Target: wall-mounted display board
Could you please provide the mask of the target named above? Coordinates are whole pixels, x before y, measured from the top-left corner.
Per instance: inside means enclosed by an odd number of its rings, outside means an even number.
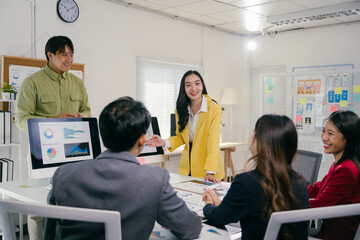
[[[343,65],[320,66],[302,67],[294,67],[293,72],[298,74],[293,77],[292,85],[293,91],[293,107],[292,116],[300,133],[311,135],[315,133],[317,129],[321,129],[326,118],[333,112],[342,109],[347,109],[355,111],[360,110],[357,98],[354,102],[353,93],[354,86],[357,89],[354,77],[354,64],[345,64]]]
[[[23,57],[7,56],[3,55],[1,58],[1,86],[3,86],[3,81],[14,86],[15,90],[18,90],[23,80],[32,74],[40,70],[46,66],[47,60],[43,59],[27,58]],[[84,69],[85,65],[78,63],[72,63],[70,72],[77,76],[83,80],[84,80]],[[7,103],[4,103],[3,108],[7,108]]]
[[[323,145],[321,141],[321,135],[322,127],[326,118],[334,111],[345,109],[356,112],[360,117],[360,70],[356,70],[353,64],[342,64],[340,65],[313,66],[303,67],[294,67],[291,73],[268,73],[261,74],[261,79],[262,85],[261,89],[262,107],[262,114],[271,113],[284,114],[292,118],[296,126],[299,138],[298,148],[305,150],[323,153]],[[332,155],[324,154],[319,175],[321,179],[327,171],[334,160]]]

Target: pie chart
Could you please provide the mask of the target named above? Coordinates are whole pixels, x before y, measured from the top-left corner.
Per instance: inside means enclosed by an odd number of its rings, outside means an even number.
[[[44,135],[47,139],[49,139],[53,138],[54,134],[54,132],[51,128],[47,128],[46,130],[45,128]]]
[[[49,148],[47,151],[47,153],[48,157],[52,158],[56,157],[56,150],[53,148]]]

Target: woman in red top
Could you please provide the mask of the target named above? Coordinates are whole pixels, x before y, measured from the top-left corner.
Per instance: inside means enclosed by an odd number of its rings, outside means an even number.
[[[328,154],[333,154],[335,160],[326,176],[321,181],[314,184],[313,186],[309,185],[308,189],[310,201],[310,207],[320,207],[356,203],[360,203],[360,182],[359,178],[360,166],[360,119],[353,111],[338,111],[332,113],[327,120],[322,130],[321,138],[324,145],[324,152]],[[353,239],[360,222],[360,215],[353,217],[349,217],[329,219],[324,220],[319,233],[317,237],[323,239]]]

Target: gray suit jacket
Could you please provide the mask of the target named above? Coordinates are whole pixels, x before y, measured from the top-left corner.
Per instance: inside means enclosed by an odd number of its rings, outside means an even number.
[[[134,156],[128,152],[117,153],[106,151],[93,160],[64,165],[58,168],[53,177],[52,184],[52,189],[49,193],[48,198],[49,203],[58,205],[119,211],[121,215],[121,222],[122,236],[124,240],[148,239],[156,221],[163,226],[170,229],[174,234],[183,239],[192,239],[199,236],[201,229],[201,221],[197,214],[189,210],[183,200],[178,197],[175,191],[169,183],[169,175],[167,171],[159,167],[140,165]],[[96,223],[73,222],[61,220],[46,219],[44,225],[45,239],[104,239],[104,225]]]

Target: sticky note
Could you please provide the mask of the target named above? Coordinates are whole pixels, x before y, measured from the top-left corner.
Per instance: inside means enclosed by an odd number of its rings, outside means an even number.
[[[145,158],[143,157],[137,157],[137,159],[140,164],[140,165],[144,165],[145,163]]]
[[[360,102],[360,95],[358,94],[354,94],[353,97],[353,101],[356,102]]]
[[[328,94],[328,102],[330,103],[334,103],[335,99],[334,95],[334,91],[329,91]]]
[[[302,116],[300,115],[296,115],[296,122],[301,122],[302,120]]]
[[[306,104],[306,99],[304,98],[299,98],[299,103],[303,105]]]
[[[341,100],[340,103],[340,107],[342,107],[347,108],[348,104],[348,102],[347,101]]]
[[[341,94],[342,92],[342,88],[340,87],[336,87],[335,90],[335,94]]]
[[[341,94],[335,94],[335,103],[340,103],[341,98]]]
[[[348,99],[348,90],[343,90],[342,93],[341,100],[347,101]]]
[[[266,85],[265,92],[267,93],[271,93],[272,92],[270,88],[269,89],[269,85]]]
[[[337,111],[338,107],[337,105],[331,105],[330,108],[330,112],[334,112]]]
[[[268,97],[267,99],[267,103],[272,104],[273,102],[273,97]]]
[[[353,93],[360,93],[360,85],[354,85],[353,88]]]

